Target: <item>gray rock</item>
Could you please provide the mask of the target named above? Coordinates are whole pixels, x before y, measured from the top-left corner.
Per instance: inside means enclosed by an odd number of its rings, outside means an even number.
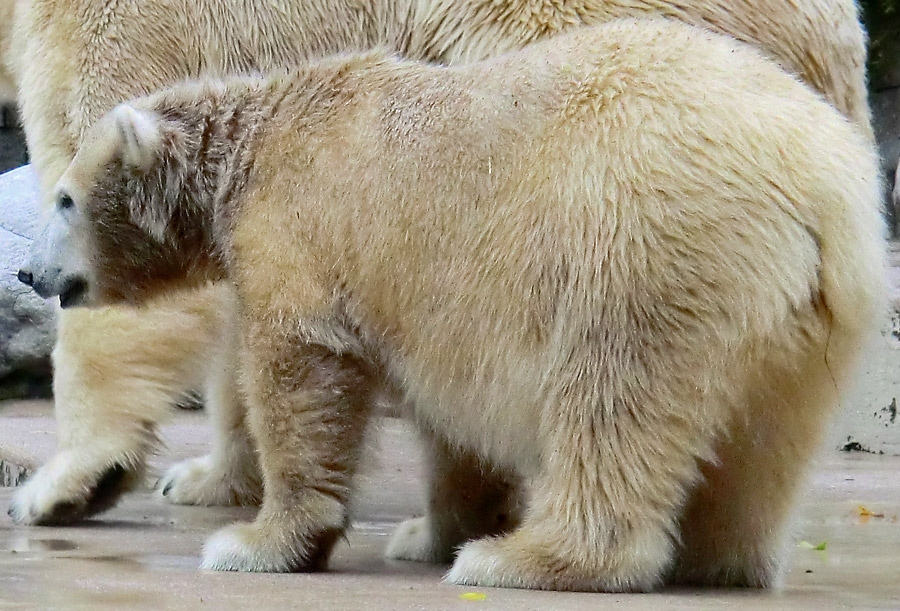
[[[16,394],[33,394],[34,386],[48,383],[50,373],[49,356],[55,340],[55,305],[38,297],[31,289],[19,282],[16,275],[20,264],[25,260],[40,210],[38,182],[30,166],[24,166],[0,175],[0,387],[0,397],[6,398]]]

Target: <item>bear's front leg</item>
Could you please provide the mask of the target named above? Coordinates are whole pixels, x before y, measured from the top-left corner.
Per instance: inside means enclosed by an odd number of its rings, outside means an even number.
[[[74,523],[112,508],[123,494],[142,483],[147,458],[158,444],[158,428],[172,415],[174,401],[196,387],[202,376],[202,355],[209,351],[210,330],[218,323],[215,289],[177,294],[157,300],[145,308],[64,309],[58,312],[58,339],[53,352],[55,413],[59,451],[15,492],[8,512],[16,523],[50,525]]]
[[[247,389],[249,425],[257,443],[264,482],[264,495],[261,509],[254,523],[232,525],[215,534],[204,547],[202,567],[207,569],[264,572],[310,571],[324,568],[332,547],[347,526],[351,478],[357,466],[361,442],[369,410],[369,390],[373,387],[366,363],[361,359],[297,336],[297,332],[273,330],[270,317],[262,321],[244,321],[243,380]]]

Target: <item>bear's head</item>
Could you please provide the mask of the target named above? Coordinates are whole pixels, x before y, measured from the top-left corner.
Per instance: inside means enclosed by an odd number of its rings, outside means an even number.
[[[220,278],[221,266],[217,264],[212,236],[214,180],[204,179],[191,136],[181,120],[123,103],[101,119],[88,131],[74,159],[56,185],[53,204],[48,210],[27,262],[19,272],[19,279],[45,298],[59,295],[61,307],[106,305],[116,303],[140,304],[159,293]]]

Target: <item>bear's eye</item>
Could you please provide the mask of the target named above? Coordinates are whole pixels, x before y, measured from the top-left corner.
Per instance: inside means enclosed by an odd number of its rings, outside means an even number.
[[[72,198],[67,194],[64,193],[60,195],[58,202],[59,209],[69,209],[74,207],[74,202]]]

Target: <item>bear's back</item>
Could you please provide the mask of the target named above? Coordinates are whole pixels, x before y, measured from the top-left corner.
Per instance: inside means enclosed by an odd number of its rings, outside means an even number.
[[[510,223],[518,229],[540,226],[545,232],[581,231],[609,214],[638,223],[657,222],[661,230],[678,231],[678,218],[710,226],[743,215],[792,214],[801,225],[817,227],[824,206],[840,202],[877,209],[869,193],[877,172],[874,152],[862,134],[819,96],[747,45],[675,22],[625,20],[582,30],[477,64],[449,69],[374,55],[327,61],[283,79],[271,99],[279,101],[272,120],[267,122],[255,164],[266,173],[304,174],[331,183],[327,192],[337,196],[316,214],[357,220],[363,246],[391,234],[397,215],[424,227],[442,226],[462,239],[487,223]],[[328,90],[319,99],[290,90],[306,87]],[[325,78],[322,70],[341,75],[337,80]],[[627,207],[629,198],[642,204]]]
[[[717,311],[729,318],[734,296],[741,292],[767,296],[753,299],[762,317],[794,307],[815,281],[822,241],[835,250],[862,248],[867,241],[877,250],[879,229],[875,155],[862,134],[817,95],[746,45],[679,24],[656,21],[624,21],[579,31],[479,64],[450,69],[376,57],[355,67],[340,86],[353,90],[357,103],[337,104],[329,97],[329,119],[313,124],[302,119],[303,107],[283,103],[256,160],[268,177],[280,173],[298,190],[282,212],[285,243],[300,236],[348,262],[361,293],[373,297],[372,312],[402,312],[418,324],[442,311],[446,320],[497,319],[493,312],[462,312],[459,291],[498,296],[483,303],[534,304],[534,294],[577,294],[587,309],[595,308],[611,293],[635,300],[701,299],[684,307]],[[503,319],[518,329],[543,327],[522,322],[543,316],[515,304]],[[378,323],[391,329],[408,326],[400,319]],[[878,254],[873,250],[859,265],[870,266]],[[264,212],[244,213],[251,220]]]
[[[384,150],[369,159],[403,180],[403,168],[416,167],[410,188],[438,188],[449,191],[460,185],[461,168],[469,169],[466,178],[481,177],[494,193],[505,184],[517,190],[522,183],[553,185],[546,177],[549,163],[560,184],[575,185],[585,182],[577,177],[593,173],[607,185],[623,191],[650,192],[663,187],[687,201],[716,181],[724,186],[723,199],[750,201],[776,181],[784,189],[803,190],[805,185],[867,182],[877,174],[873,149],[862,133],[813,91],[747,45],[675,22],[625,20],[585,29],[477,64],[451,69],[407,62],[385,63],[371,69],[383,93],[376,97],[378,125],[366,133]],[[796,204],[807,197],[798,191],[788,196]],[[366,74],[355,86],[366,88]],[[427,170],[429,181],[418,180]]]

